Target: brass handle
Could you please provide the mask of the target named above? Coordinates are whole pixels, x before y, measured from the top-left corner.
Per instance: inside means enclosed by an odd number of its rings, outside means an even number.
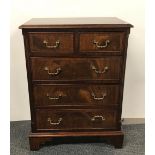
[[[48,41],[44,40],[43,43],[45,44],[46,48],[54,48],[55,49],[59,47],[60,43],[60,41],[58,39],[55,43],[55,45],[48,45]]]
[[[108,69],[108,66],[105,66],[103,70],[104,71],[97,70],[97,68],[93,65],[91,65],[91,69],[95,71],[95,73],[99,74],[103,74],[108,71],[109,67]]]
[[[94,93],[92,92],[91,94],[94,100],[104,100],[104,99],[107,95],[105,92],[104,94],[103,92],[102,97],[96,97]]]
[[[93,117],[92,116],[91,121],[95,121],[97,117],[98,118],[101,118],[102,121],[105,121],[105,118],[104,117],[100,115],[97,115]]]
[[[57,96],[59,97],[50,97],[50,96],[47,92],[47,96],[49,100],[58,100],[63,96],[60,94]]]
[[[60,67],[56,69],[56,72],[50,72],[48,67],[46,67],[43,69],[47,71],[48,75],[57,75],[61,72],[61,68]]]
[[[59,118],[57,122],[52,122],[51,118],[48,118],[47,122],[48,120],[50,124],[53,125],[59,125],[62,120],[62,118]]]
[[[98,41],[94,40],[93,42],[96,46],[98,48],[106,48],[110,42],[109,40],[106,40],[104,45],[100,45],[100,43]]]

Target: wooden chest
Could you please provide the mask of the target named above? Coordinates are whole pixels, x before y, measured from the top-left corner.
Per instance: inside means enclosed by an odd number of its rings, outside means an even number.
[[[31,116],[31,132],[29,136],[30,146],[30,150],[38,150],[41,144],[51,140],[54,137],[74,137],[93,136],[102,137],[106,139],[117,148],[122,148],[124,134],[121,130],[121,118],[125,68],[127,52],[128,37],[130,32],[131,25],[117,18],[103,18],[56,18],[32,19],[19,27],[22,31],[24,38],[25,52],[27,72],[29,93]]]

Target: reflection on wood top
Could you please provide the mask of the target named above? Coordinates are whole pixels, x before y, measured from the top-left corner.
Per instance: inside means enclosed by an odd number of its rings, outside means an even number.
[[[33,18],[25,23],[19,27],[20,29],[43,28],[124,28],[133,27],[132,25],[118,18],[114,17],[76,17],[74,18]]]

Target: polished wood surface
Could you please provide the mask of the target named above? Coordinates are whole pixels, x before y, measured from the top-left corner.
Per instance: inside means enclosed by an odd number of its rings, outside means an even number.
[[[73,137],[75,141],[75,137],[79,138],[76,140],[79,141],[79,139],[82,143],[83,141],[87,142],[92,142],[92,141],[89,140],[90,137],[94,138],[95,136],[96,140],[94,141],[93,139],[93,143],[94,142],[102,142],[114,145],[115,148],[122,148],[123,144],[124,135],[122,131],[112,131],[94,132],[73,132],[75,131],[68,132],[64,132],[60,131],[62,132],[48,132],[40,133],[42,132],[36,133],[30,133],[29,137],[30,147],[31,150],[35,150],[35,151],[39,150],[40,147],[48,142],[48,145],[50,141],[52,143],[50,144],[55,144],[53,140],[54,140],[55,137],[64,138],[66,139],[60,139],[60,144],[62,143],[71,142],[69,143],[73,142],[73,139],[70,139]]]
[[[41,107],[62,106],[70,106],[68,105],[75,106],[90,106],[113,105],[118,105],[119,103],[119,89],[120,89],[119,85],[96,85],[88,84],[90,85],[85,85],[71,84],[73,85],[65,84],[66,85],[58,84],[60,85],[56,84],[50,85],[52,84],[44,85],[35,85],[34,88],[34,102],[36,106]]]
[[[32,66],[32,76],[33,80],[92,80],[90,79],[97,80],[116,80],[120,79],[121,65],[121,57],[115,57],[95,58],[73,58],[75,59],[69,58],[40,58],[36,57],[38,58],[31,58]],[[51,75],[50,73],[59,73],[57,74]],[[49,70],[45,70],[45,67],[49,68],[47,69]],[[102,72],[104,73],[98,73],[98,71]],[[57,70],[60,68],[62,70]],[[108,67],[107,71],[106,67]]]
[[[117,148],[121,148],[123,144],[123,139],[124,135],[121,129],[121,119],[123,95],[125,71],[127,52],[128,38],[132,25],[117,18],[110,18],[95,17],[91,18],[69,18],[33,19],[20,26],[24,37],[25,53],[27,73],[30,104],[31,118],[31,133],[29,137],[30,145],[30,150],[38,150],[44,142],[53,140],[54,137],[77,137],[96,136],[105,138],[108,143],[113,145]]]
[[[113,51],[118,51],[118,52],[122,51],[123,47],[123,43],[124,33],[116,32],[112,33],[106,32],[102,33],[104,32],[96,33],[98,32],[94,33],[90,32],[91,33],[81,33],[80,36],[80,52],[101,52],[110,51],[108,52]],[[107,47],[100,48],[100,47],[105,46],[107,40],[109,40],[109,43],[107,43]],[[98,47],[95,43],[94,45],[94,41],[98,42]]]
[[[104,108],[107,110],[91,109],[79,109],[73,110],[75,109],[69,110],[63,110],[55,109],[57,110],[45,109],[38,109],[36,113],[37,127],[37,129],[38,131],[43,130],[71,130],[90,129],[88,130],[97,129],[117,129],[116,122],[117,124],[117,111],[112,109]],[[47,119],[51,118],[50,119],[50,120]],[[61,122],[60,120],[61,118]]]
[[[133,27],[132,25],[118,18],[114,17],[89,17],[77,18],[73,17],[75,18],[34,18],[28,21],[19,27],[19,28],[23,29],[34,28],[103,28],[122,28]]]
[[[73,51],[73,33],[63,33],[57,32],[57,33],[41,32],[43,33],[39,32],[41,33],[29,33],[30,47],[31,51],[34,52],[49,52],[58,54],[61,53],[72,53]],[[53,47],[56,46],[56,41],[59,41],[59,46],[57,47]],[[44,41],[48,42],[45,45]]]

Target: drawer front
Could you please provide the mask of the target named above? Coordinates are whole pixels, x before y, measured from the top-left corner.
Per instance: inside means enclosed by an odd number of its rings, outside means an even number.
[[[37,33],[29,33],[30,46],[31,52],[51,53],[55,54],[66,53],[73,53],[73,33],[66,33],[56,32],[58,33],[50,32],[39,32]]]
[[[62,84],[56,85],[52,84],[50,85],[35,85],[34,88],[34,93],[35,105],[38,106],[49,106],[68,105],[83,106],[88,105],[86,106],[101,105],[107,105],[118,104],[119,100],[119,85],[79,85],[73,84],[75,85],[71,85],[65,84],[67,85],[60,85]]]
[[[32,64],[32,76],[33,80],[119,80],[120,77],[121,63],[122,60],[121,57],[107,57],[105,58],[74,58],[76,59],[68,58],[31,58]]]
[[[96,33],[81,33],[80,36],[80,52],[108,52],[112,51],[119,52],[121,51],[123,47],[123,43],[124,33],[112,32],[100,32]]]
[[[40,109],[36,110],[36,124],[37,130],[61,130],[88,129],[116,129],[117,111],[115,110],[106,109],[104,112],[104,110],[94,109],[79,109],[73,110],[75,109],[63,110],[57,110],[43,109]]]

